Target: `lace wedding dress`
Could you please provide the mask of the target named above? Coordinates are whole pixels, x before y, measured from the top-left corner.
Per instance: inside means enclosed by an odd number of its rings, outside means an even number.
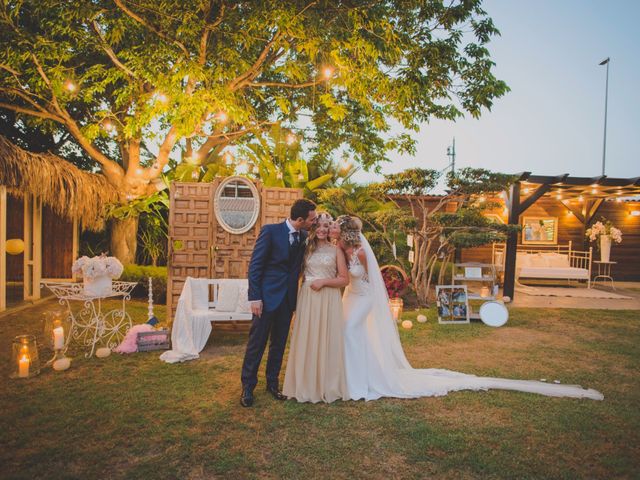
[[[519,391],[559,397],[587,398],[601,401],[604,397],[600,392],[575,385],[549,384],[537,381],[517,380],[476,376],[443,369],[415,369],[408,363],[400,342],[397,326],[388,307],[388,296],[376,258],[366,238],[361,234],[362,248],[366,254],[368,275],[354,254],[349,262],[350,282],[343,297],[345,327],[344,334],[345,350],[344,354],[347,386],[349,398],[371,400],[382,397],[413,398],[427,396],[442,396],[454,391],[499,389]]]

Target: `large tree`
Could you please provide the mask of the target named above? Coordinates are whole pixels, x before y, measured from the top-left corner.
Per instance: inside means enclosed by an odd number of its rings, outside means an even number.
[[[304,126],[304,140],[316,158],[324,158],[339,149],[349,151],[354,160],[367,168],[374,167],[392,149],[412,152],[414,143],[409,134],[430,118],[455,119],[465,111],[476,117],[508,88],[494,77],[487,42],[498,32],[478,0],[297,1],[273,0],[63,0],[5,0],[0,8],[0,108],[13,112],[22,129],[38,127],[53,133],[57,140],[67,137],[67,151],[87,156],[121,193],[121,203],[154,193],[154,184],[174,152],[181,151],[184,161],[197,162],[218,154],[227,145],[257,133],[279,120],[290,128]],[[116,221],[112,231],[112,252],[124,261],[134,260],[136,218]],[[391,122],[398,125],[399,134],[391,135]]]

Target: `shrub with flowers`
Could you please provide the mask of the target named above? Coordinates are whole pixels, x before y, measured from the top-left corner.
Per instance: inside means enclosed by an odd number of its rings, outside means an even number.
[[[614,242],[618,243],[622,243],[622,233],[618,228],[614,227],[612,223],[604,218],[601,218],[601,220],[594,223],[590,228],[586,230],[586,235],[591,242],[596,241],[603,235],[609,235]]]
[[[123,266],[117,258],[113,257],[108,257],[105,255],[90,257],[84,256],[76,260],[72,266],[72,273],[81,276],[86,279],[91,280],[104,276],[114,279],[119,278],[123,271]]]
[[[405,294],[409,286],[410,282],[406,275],[403,275],[403,272],[398,269],[391,266],[384,266],[380,268],[389,298],[397,298]]]

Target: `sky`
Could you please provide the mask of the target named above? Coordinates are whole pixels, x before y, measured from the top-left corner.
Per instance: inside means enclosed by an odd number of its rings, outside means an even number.
[[[469,115],[455,122],[435,120],[423,125],[417,139],[416,156],[390,154],[391,162],[382,164],[382,173],[394,173],[412,167],[444,169],[450,161],[445,152],[455,136],[456,146],[456,167],[480,167],[507,173],[530,171],[541,176],[568,173],[574,176],[599,176],[602,170],[606,67],[597,65],[610,56],[606,162],[605,174],[611,177],[640,177],[640,28],[637,23],[640,16],[640,0],[485,0],[483,6],[502,34],[491,41],[488,47],[496,64],[495,75],[509,85],[511,91],[495,101],[491,112],[485,111],[477,121]],[[360,171],[355,174],[354,181],[367,182],[382,178],[376,174]]]

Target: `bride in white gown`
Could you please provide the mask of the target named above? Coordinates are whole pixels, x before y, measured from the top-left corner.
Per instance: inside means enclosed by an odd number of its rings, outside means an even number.
[[[345,327],[344,335],[347,390],[351,399],[375,400],[381,397],[412,398],[427,396],[443,396],[452,391],[469,390],[506,389],[559,397],[588,398],[601,401],[604,397],[600,392],[575,385],[549,384],[544,382],[482,377],[441,369],[415,369],[408,363],[401,345],[396,323],[393,319],[388,304],[388,296],[376,258],[368,242],[361,232],[359,221],[353,217],[343,216],[337,220],[340,230],[340,242],[346,253],[349,264],[350,283],[343,296]]]

